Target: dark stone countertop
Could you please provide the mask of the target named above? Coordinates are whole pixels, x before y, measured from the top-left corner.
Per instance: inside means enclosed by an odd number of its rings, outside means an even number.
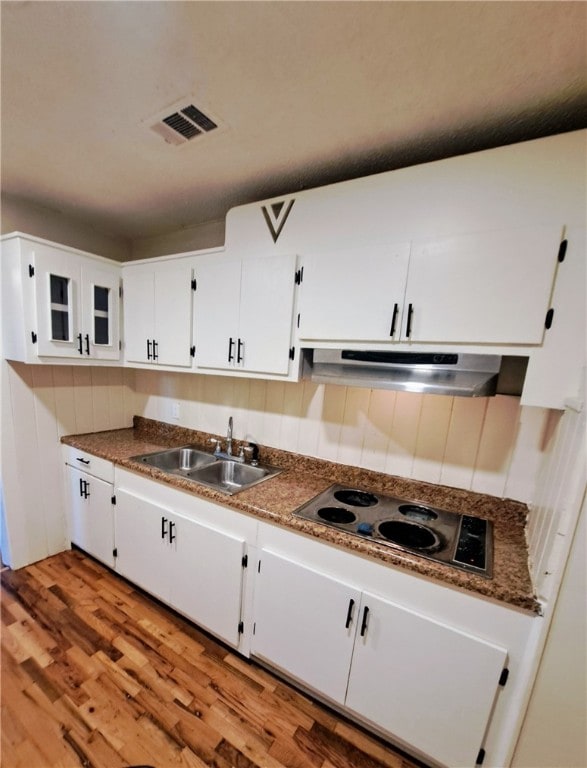
[[[131,457],[171,447],[191,444],[209,450],[209,434],[135,416],[132,428],[61,437],[63,443],[108,460],[117,465],[245,513],[330,543],[390,566],[408,570],[435,581],[533,613],[541,613],[533,591],[529,570],[525,531],[527,508],[523,503],[454,488],[415,481],[261,446],[261,458],[264,463],[282,468],[283,472],[268,480],[231,496],[175,475],[171,475],[131,459]],[[293,511],[333,484],[337,483],[403,498],[459,513],[487,518],[494,523],[494,551],[493,578],[487,578],[359,537],[294,516]],[[239,440],[232,444],[238,450]]]

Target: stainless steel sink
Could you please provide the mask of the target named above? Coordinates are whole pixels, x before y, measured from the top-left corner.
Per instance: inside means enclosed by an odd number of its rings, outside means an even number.
[[[135,460],[164,471],[183,475],[195,469],[215,462],[215,457],[211,454],[189,446],[185,446],[148,454],[131,457]]]
[[[199,468],[187,474],[190,479],[228,494],[232,494],[250,487],[279,473],[280,469],[267,466],[254,466],[230,460],[221,459],[212,464]]]
[[[177,475],[227,494],[233,494],[248,488],[279,473],[281,469],[264,465],[256,466],[225,458],[219,458],[214,455],[190,446],[185,446],[131,457],[132,459],[170,474]]]

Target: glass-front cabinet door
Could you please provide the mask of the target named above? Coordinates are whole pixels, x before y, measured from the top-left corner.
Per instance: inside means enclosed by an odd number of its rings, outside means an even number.
[[[80,318],[80,273],[79,256],[48,246],[37,244],[34,249],[34,274],[36,285],[37,334],[38,354],[56,357],[74,357],[83,355],[79,326]]]
[[[70,358],[80,360],[93,359],[118,360],[120,356],[119,343],[119,297],[120,275],[118,267],[54,247],[36,244],[34,250],[34,268],[37,326],[36,334],[37,352],[39,356]]]
[[[119,344],[119,274],[117,269],[110,270],[107,265],[92,265],[82,265],[81,274],[82,298],[82,316],[81,329],[83,355],[97,359],[118,360],[120,355]]]

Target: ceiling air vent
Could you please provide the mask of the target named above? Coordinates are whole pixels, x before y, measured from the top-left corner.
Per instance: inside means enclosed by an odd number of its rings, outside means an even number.
[[[213,131],[218,128],[218,123],[191,103],[180,107],[162,117],[158,117],[156,122],[150,128],[163,137],[169,143],[178,145],[209,132]]]

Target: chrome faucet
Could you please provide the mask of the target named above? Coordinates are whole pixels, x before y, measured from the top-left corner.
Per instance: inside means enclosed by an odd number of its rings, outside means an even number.
[[[232,456],[232,443],[233,423],[233,419],[231,415],[228,421],[227,440],[226,449],[226,453],[228,456]]]

